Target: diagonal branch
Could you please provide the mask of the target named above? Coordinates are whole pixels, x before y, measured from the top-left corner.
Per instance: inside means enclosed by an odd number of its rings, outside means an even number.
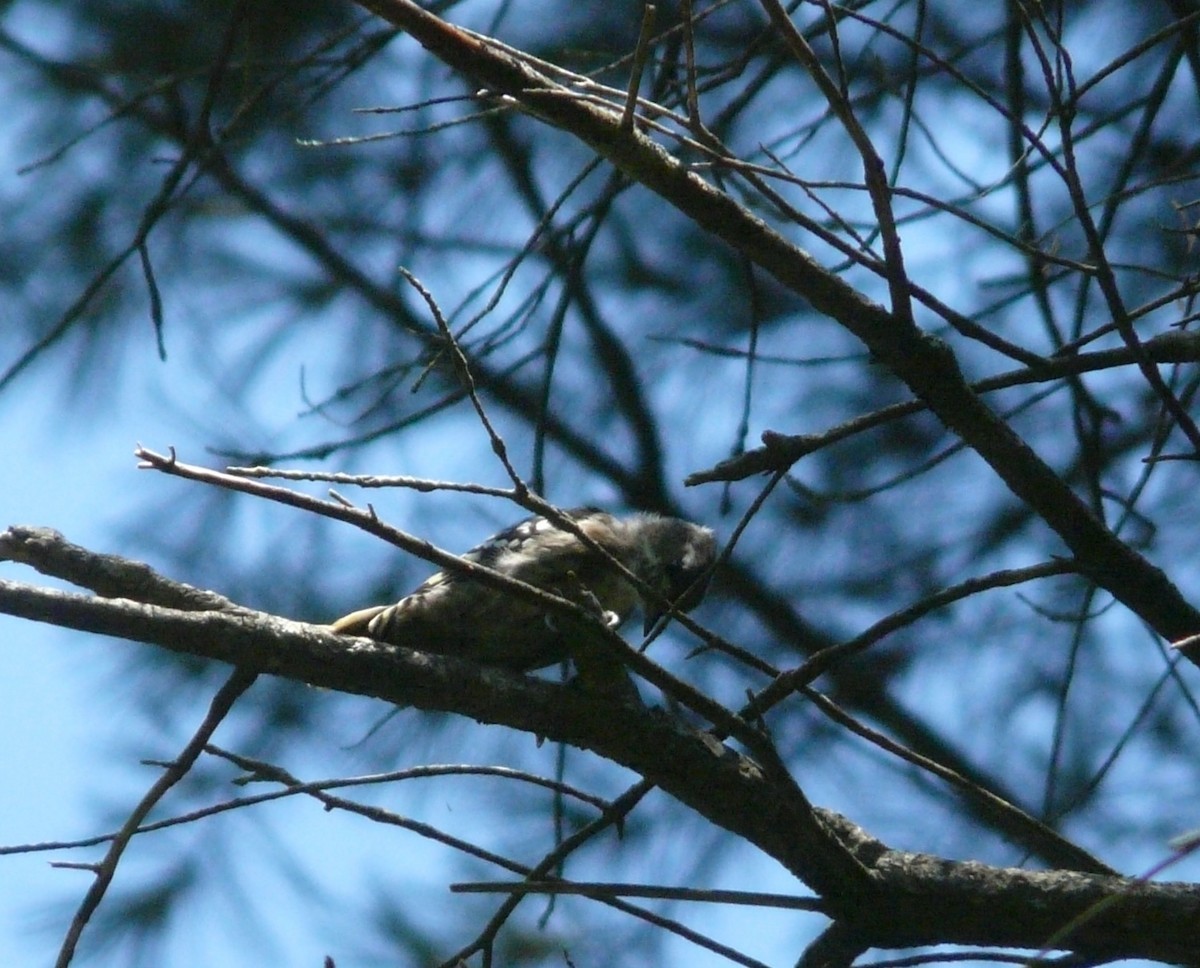
[[[950,346],[870,300],[639,130],[622,128],[619,110],[590,103],[489,39],[447,23],[409,0],[359,0],[360,4],[410,34],[439,59],[551,125],[572,133],[633,179],[665,199],[706,230],[720,238],[851,332],[953,431],[980,455],[1018,498],[1029,504],[1062,539],[1085,574],[1168,639],[1175,640],[1200,629],[1200,615],[1164,573],[1114,535],[1067,485],[969,386]]]
[[[790,469],[795,463],[817,450],[834,444],[866,431],[926,410],[925,404],[918,400],[906,400],[851,419],[818,434],[783,434],[768,430],[763,433],[764,447],[746,451],[711,468],[691,474],[684,482],[689,486],[715,482],[739,480],[759,474]],[[1071,378],[1081,374],[1130,365],[1135,359],[1127,347],[1083,354],[1077,353],[1056,356],[1037,365],[1008,371],[972,383],[972,390],[980,393]],[[1155,364],[1200,364],[1200,334],[1171,329],[1140,344],[1143,350]]]
[[[187,611],[121,599],[101,599],[0,579],[0,612],[66,627],[153,644],[178,653],[216,659],[251,671],[275,674],[314,685],[426,709],[454,711],[485,723],[497,723],[593,751],[640,773],[685,803],[703,805],[699,812],[717,824],[750,839],[821,891],[843,897],[862,893],[864,871],[816,815],[794,786],[769,777],[759,766],[710,735],[663,713],[444,656],[427,654],[373,640],[336,635],[329,630],[246,609],[234,614],[222,611]]]
[[[238,666],[214,697],[205,719],[179,755],[155,782],[130,814],[123,826],[115,835],[103,860],[95,869],[95,877],[68,929],[56,962],[57,968],[66,968],[73,959],[82,932],[106,893],[126,848],[144,819],[169,790],[186,775],[236,701],[254,682],[256,674]]]
[[[1063,871],[1022,871],[893,850],[836,813],[811,807],[798,788],[707,734],[664,712],[533,679],[365,639],[337,636],[324,629],[245,609],[199,611],[87,596],[0,580],[0,612],[151,644],[177,652],[228,662],[240,669],[221,696],[260,673],[276,674],[316,686],[464,715],[483,723],[501,724],[585,749],[631,769],[713,822],[770,854],[824,899],[831,915],[865,945],[895,947],[942,943],[1002,945],[1038,949],[1054,938],[1054,946],[1095,958],[1134,957],[1195,964],[1194,927],[1200,915],[1200,887]]]

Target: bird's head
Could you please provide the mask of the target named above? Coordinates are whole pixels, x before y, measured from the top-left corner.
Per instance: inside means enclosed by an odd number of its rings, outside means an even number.
[[[706,592],[717,553],[716,539],[711,529],[679,519],[654,516],[645,516],[639,520],[640,540],[643,555],[639,575],[661,596],[683,611],[690,611],[698,605]],[[660,603],[642,600],[645,619],[644,631],[647,635],[666,611]]]

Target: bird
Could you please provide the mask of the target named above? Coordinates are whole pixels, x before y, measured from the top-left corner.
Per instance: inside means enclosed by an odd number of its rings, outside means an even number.
[[[575,534],[538,514],[501,531],[463,555],[462,559],[579,603],[614,629],[622,625],[640,603],[647,634],[666,611],[663,599],[684,612],[693,609],[704,597],[718,548],[712,529],[684,520],[646,512],[617,516],[591,506],[564,512],[581,533],[609,553],[653,592],[647,596]],[[573,637],[579,636],[579,624],[525,598],[459,571],[441,570],[432,575],[408,595],[393,604],[360,609],[331,623],[333,632],[361,636],[426,652],[453,656],[515,672],[530,672],[570,658]]]

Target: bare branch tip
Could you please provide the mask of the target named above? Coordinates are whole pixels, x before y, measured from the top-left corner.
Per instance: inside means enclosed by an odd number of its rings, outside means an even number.
[[[1184,650],[1200,646],[1200,633],[1194,633],[1171,642],[1170,647],[1175,650]]]
[[[90,872],[97,875],[101,869],[99,864],[79,862],[55,861],[50,861],[49,866],[56,869],[73,870],[81,870]]]

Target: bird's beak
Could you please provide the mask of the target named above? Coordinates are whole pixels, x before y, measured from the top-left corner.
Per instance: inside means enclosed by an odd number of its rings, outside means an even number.
[[[664,613],[662,609],[643,603],[644,619],[644,625],[643,634],[647,636],[658,623]]]

